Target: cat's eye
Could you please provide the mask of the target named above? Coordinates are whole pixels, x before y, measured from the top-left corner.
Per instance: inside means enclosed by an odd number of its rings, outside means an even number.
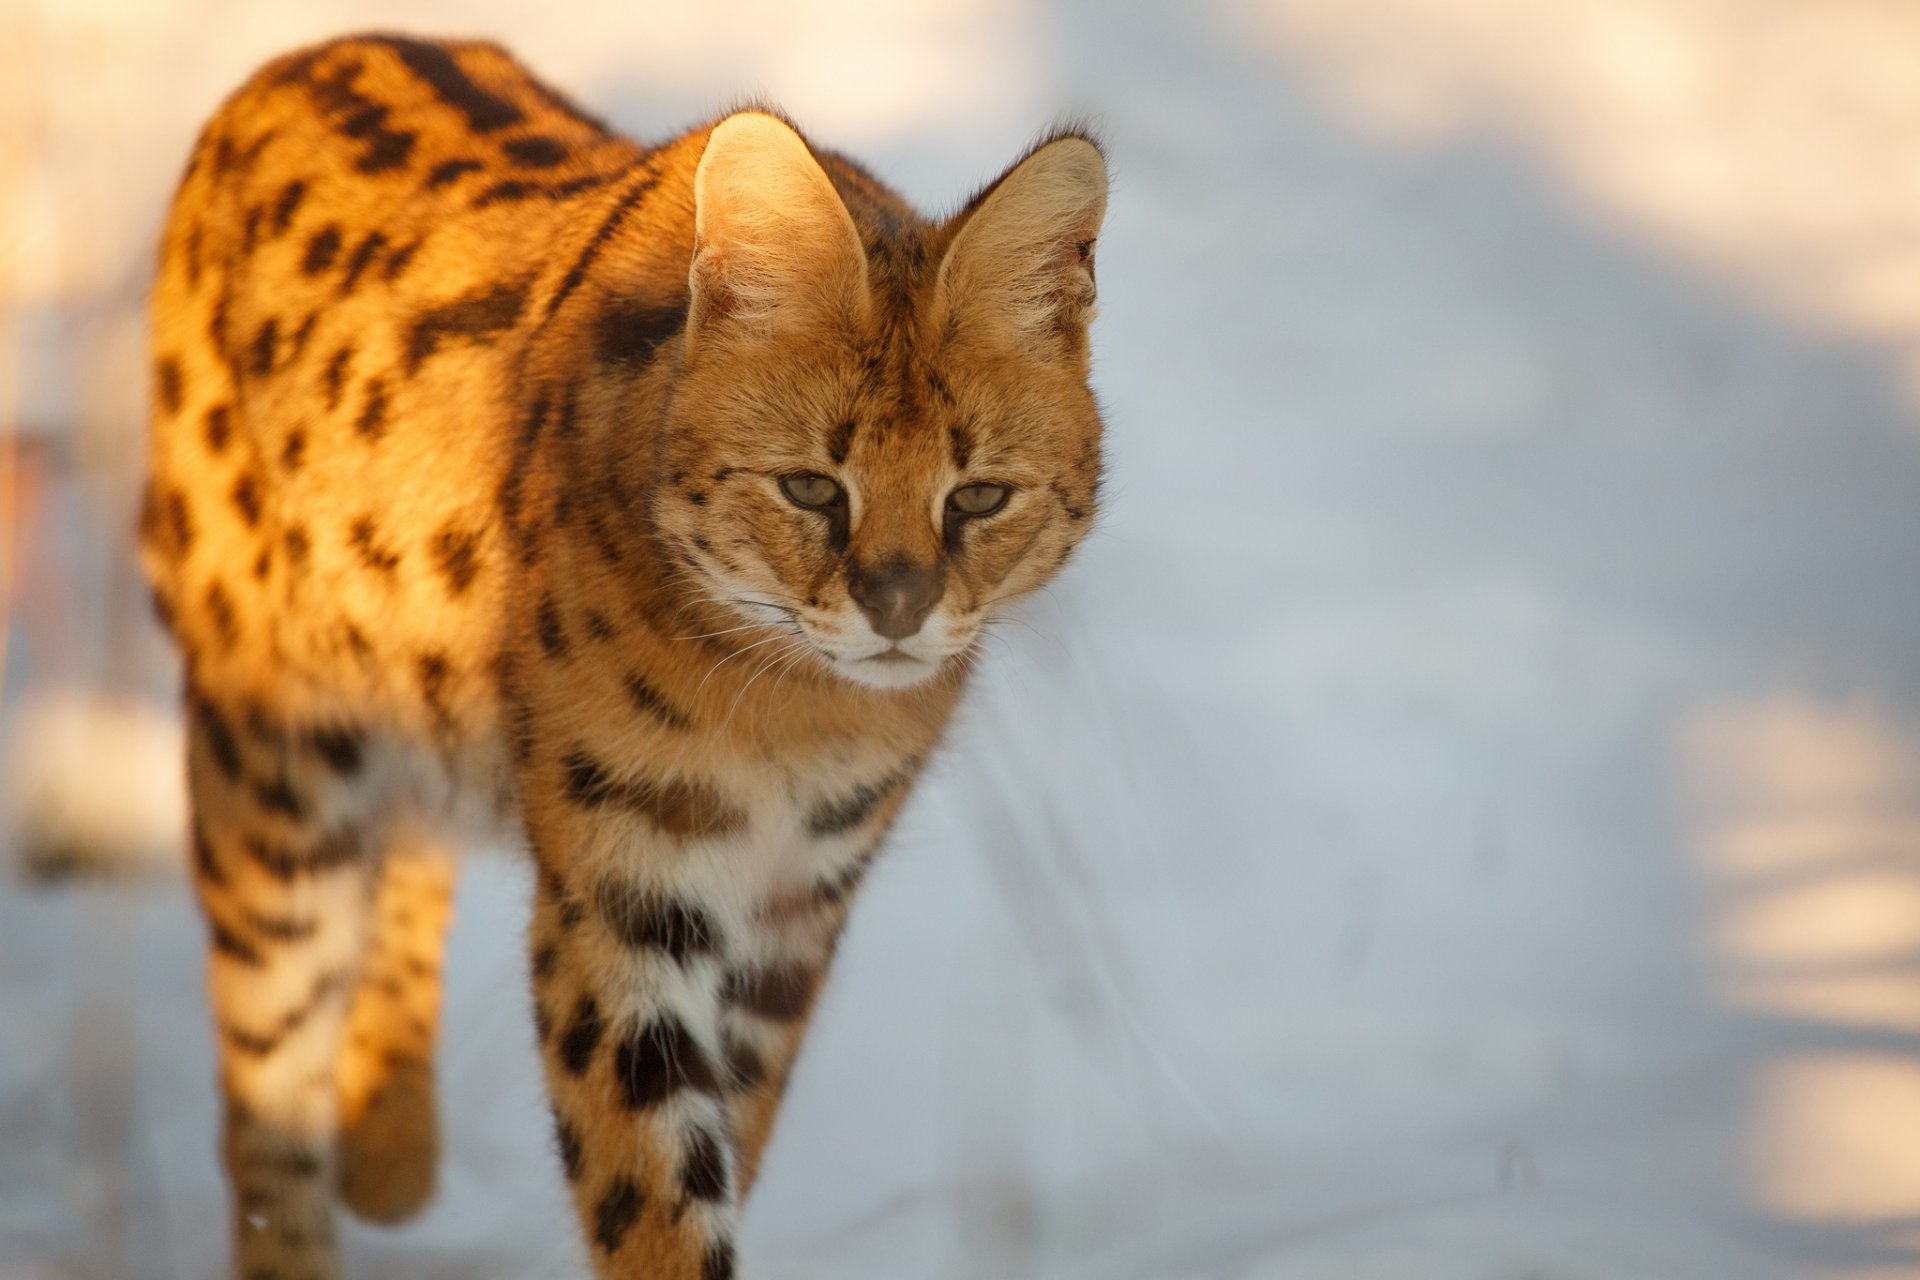
[[[948,505],[951,510],[969,516],[984,516],[994,513],[1004,506],[1012,492],[1007,485],[988,483],[975,483],[958,488],[948,497]]]
[[[798,473],[782,477],[780,482],[783,492],[795,504],[808,509],[820,509],[833,506],[843,499],[843,490],[837,482],[826,476],[815,473]]]

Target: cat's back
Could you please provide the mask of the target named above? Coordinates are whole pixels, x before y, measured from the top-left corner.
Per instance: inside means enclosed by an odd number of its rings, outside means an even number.
[[[154,395],[151,482],[143,515],[143,549],[162,617],[200,665],[305,673],[337,686],[345,673],[376,683],[466,666],[499,612],[503,551],[492,506],[511,450],[522,354],[600,229],[637,183],[657,185],[676,148],[652,151],[609,132],[493,46],[379,35],[342,38],[266,65],[226,102],[203,130],[169,215],[152,301]]]

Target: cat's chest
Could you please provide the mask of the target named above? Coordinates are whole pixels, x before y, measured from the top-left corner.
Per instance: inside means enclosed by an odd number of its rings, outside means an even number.
[[[867,751],[779,765],[765,764],[754,770],[749,822],[727,852],[730,871],[746,897],[766,901],[830,887],[868,857],[911,786],[918,769],[918,757],[884,751]]]

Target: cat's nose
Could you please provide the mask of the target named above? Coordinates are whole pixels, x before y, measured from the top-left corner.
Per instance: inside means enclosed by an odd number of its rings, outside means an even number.
[[[894,559],[872,570],[856,567],[849,577],[849,593],[865,614],[877,635],[890,640],[904,639],[917,633],[942,593],[944,575],[939,566],[919,563],[904,559]]]

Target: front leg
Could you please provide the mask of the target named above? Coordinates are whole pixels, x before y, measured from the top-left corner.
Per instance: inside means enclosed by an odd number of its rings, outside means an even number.
[[[559,759],[557,776],[528,779],[528,821],[539,869],[539,888],[530,939],[537,1025],[561,1157],[597,1276],[633,1280],[727,1280],[734,1275],[734,1235],[740,1199],[736,1140],[725,1097],[719,1018],[731,939],[743,928],[714,852],[745,826],[745,814],[700,782],[626,775],[583,749],[570,749]]]

